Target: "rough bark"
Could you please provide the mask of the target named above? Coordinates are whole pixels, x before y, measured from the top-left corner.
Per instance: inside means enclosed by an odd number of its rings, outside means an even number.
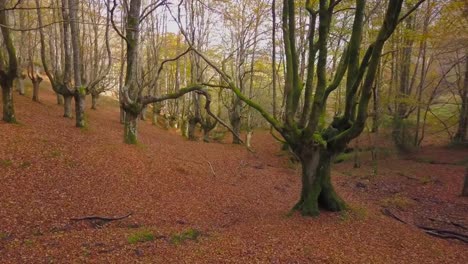
[[[293,209],[299,211],[306,216],[318,216],[320,212],[320,208],[331,211],[340,211],[345,209],[346,205],[342,199],[336,193],[331,182],[331,178],[330,171],[333,154],[319,147],[313,147],[307,148],[305,147],[297,152],[299,156],[302,167],[302,187],[300,199]]]
[[[63,96],[57,93],[56,92],[56,97],[57,105],[62,105],[64,104],[64,100]]]
[[[124,136],[124,142],[128,144],[136,144],[138,143],[137,139],[138,137],[137,132],[137,128],[138,114],[133,113],[128,111],[127,110],[125,115]]]
[[[3,121],[4,121],[8,123],[14,123],[16,122],[16,118],[14,109],[13,96],[12,81],[11,81],[5,80],[7,81],[2,81],[2,92],[3,112]]]
[[[63,96],[64,106],[64,114],[63,116],[68,118],[72,118],[72,96],[66,95],[68,96]]]

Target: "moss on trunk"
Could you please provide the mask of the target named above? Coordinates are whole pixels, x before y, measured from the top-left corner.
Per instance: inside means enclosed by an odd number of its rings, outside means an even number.
[[[132,112],[126,111],[125,113],[124,134],[124,142],[127,144],[136,144],[138,143],[137,136],[137,125],[138,115],[133,114]]]
[[[306,216],[318,216],[320,212],[320,208],[325,210],[337,212],[346,209],[346,204],[338,195],[335,191],[331,179],[330,171],[331,169],[332,155],[325,150],[316,150],[302,156],[300,158],[302,166],[302,189],[300,199],[293,209],[299,211]]]

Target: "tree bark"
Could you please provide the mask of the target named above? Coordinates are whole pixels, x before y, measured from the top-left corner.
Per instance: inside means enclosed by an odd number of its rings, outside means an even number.
[[[19,75],[16,79],[16,83],[17,89],[20,95],[25,95],[25,86],[24,81],[25,77],[21,75]]]
[[[310,150],[311,148],[303,150],[299,157],[302,167],[302,189],[300,199],[293,209],[299,211],[306,216],[318,216],[321,208],[331,211],[340,211],[345,209],[346,205],[342,199],[336,193],[331,182],[330,169],[333,155],[327,151],[318,147],[314,147],[314,149]]]
[[[190,119],[188,121],[188,139],[193,141],[197,140],[197,138],[195,134],[196,126],[198,122],[198,119],[195,117],[190,117]]]
[[[64,104],[64,100],[63,96],[57,93],[56,92],[57,105],[62,105]]]
[[[4,80],[2,84],[2,92],[3,112],[3,121],[4,121],[8,123],[16,123],[16,119],[14,107],[13,98],[12,80]]]
[[[241,126],[241,118],[240,113],[241,109],[240,102],[238,103],[237,101],[240,99],[236,98],[235,101],[236,101],[235,106],[234,104],[233,110],[230,114],[230,120],[233,131],[238,135],[240,134]],[[232,143],[235,144],[241,144],[240,140],[234,134],[233,137]]]
[[[36,102],[39,102],[39,87],[42,80],[42,78],[38,79],[37,78],[34,80],[32,80],[33,90],[33,95],[32,100]]]
[[[85,112],[85,103],[86,95],[85,91],[84,93],[78,91],[74,96],[75,100],[76,123],[76,127],[85,127],[86,125]]]
[[[100,95],[98,94],[91,94],[92,100],[92,104],[91,109],[96,110],[97,110],[98,98],[99,100]]]
[[[65,96],[63,96],[64,102],[64,117],[71,118],[72,118],[72,99],[73,97],[69,95]]]
[[[466,67],[465,70],[464,83],[464,87],[461,89],[460,94],[462,102],[461,103],[461,107],[459,119],[459,123],[457,131],[455,136],[454,137],[454,142],[459,143],[465,142],[467,141],[468,123],[468,50],[465,56]]]
[[[124,142],[128,144],[137,144],[137,127],[138,115],[128,111],[125,111],[125,120],[124,125],[125,123],[124,130]]]

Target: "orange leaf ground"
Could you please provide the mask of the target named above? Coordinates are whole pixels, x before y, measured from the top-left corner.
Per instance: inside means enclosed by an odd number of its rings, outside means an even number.
[[[87,110],[90,126],[86,129],[74,128],[74,120],[63,118],[51,92],[44,89],[41,93],[42,103],[34,103],[27,97],[15,96],[18,125],[0,123],[0,263],[7,263],[468,263],[468,246],[461,242],[436,238],[424,233],[413,225],[422,224],[463,232],[467,230],[448,224],[449,220],[468,227],[468,200],[459,196],[464,168],[461,163],[468,155],[466,150],[451,150],[439,147],[425,148],[418,156],[399,159],[392,156],[378,162],[378,175],[371,175],[372,165],[364,156],[361,169],[352,169],[352,162],[346,161],[334,166],[333,176],[339,192],[353,209],[345,213],[323,213],[317,218],[305,218],[288,212],[298,197],[301,184],[297,166],[291,163],[268,133],[259,132],[254,135],[254,155],[242,147],[229,144],[190,142],[175,133],[141,122],[139,126],[140,146],[129,146],[122,143],[123,130],[118,121],[118,109],[108,102],[96,111]],[[91,215],[118,216],[133,212],[133,216],[98,227],[86,222],[72,222],[70,218]],[[196,241],[189,239],[174,244],[177,235],[192,229],[202,232]],[[411,224],[406,225],[380,213],[383,207],[388,207]],[[153,234],[149,242],[129,243],[129,237],[141,232]],[[429,164],[428,160],[454,164]]]

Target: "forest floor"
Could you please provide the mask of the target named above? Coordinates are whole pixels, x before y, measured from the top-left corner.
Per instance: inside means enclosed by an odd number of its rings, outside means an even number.
[[[104,101],[97,111],[87,110],[89,127],[81,129],[74,128],[74,120],[62,118],[62,107],[55,104],[55,98],[51,91],[41,90],[41,103],[33,103],[29,97],[15,96],[16,110],[19,123],[13,125],[0,122],[0,263],[468,263],[468,245],[458,240],[437,238],[426,233],[419,225],[468,235],[468,199],[459,196],[468,159],[468,150],[429,146],[410,156],[398,157],[385,144],[379,146],[377,163],[370,162],[369,151],[359,152],[360,168],[353,168],[353,153],[342,155],[340,163],[333,165],[333,178],[338,191],[350,206],[350,210],[340,213],[322,212],[319,217],[311,218],[289,213],[300,192],[299,168],[267,132],[257,131],[253,139],[254,153],[248,152],[244,147],[225,143],[188,142],[175,132],[152,126],[148,121],[139,124],[140,145],[126,146],[122,139],[122,130],[116,105]],[[124,216],[131,213],[130,217],[110,222],[91,220],[74,221],[70,219],[93,215],[104,216]]]

